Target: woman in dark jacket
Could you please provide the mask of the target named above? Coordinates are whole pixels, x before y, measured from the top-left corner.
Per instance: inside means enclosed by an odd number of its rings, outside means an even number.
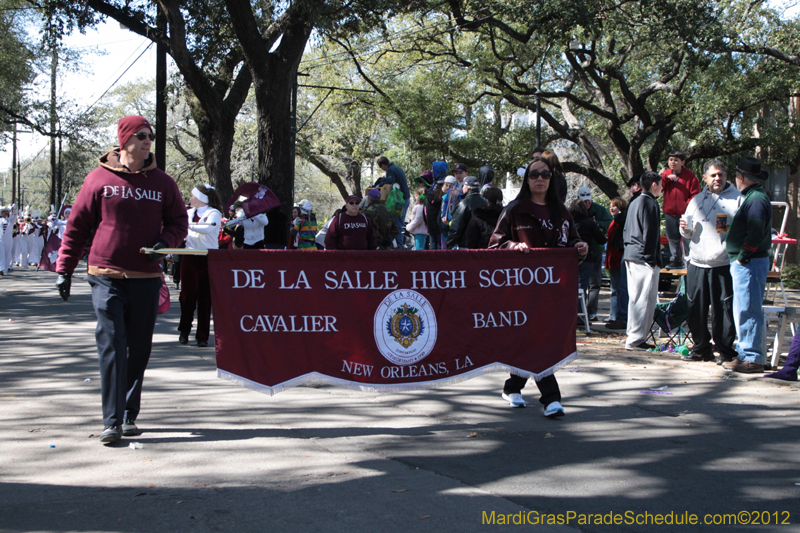
[[[501,189],[494,187],[487,187],[482,193],[483,198],[488,202],[488,206],[476,208],[473,212],[465,233],[466,247],[470,249],[482,249],[487,248],[503,208],[503,195]]]
[[[537,158],[528,165],[519,194],[502,212],[488,248],[500,248],[515,249],[523,253],[530,253],[530,248],[543,247],[575,247],[582,259],[588,252],[588,244],[580,240],[570,215],[559,199],[553,179],[553,169],[548,161]],[[564,415],[564,410],[560,403],[561,398],[559,386],[553,373],[536,382],[541,394],[540,402],[544,407],[544,416],[549,417],[559,417]],[[528,379],[513,374],[505,382],[502,397],[513,407],[522,407],[526,405],[521,392]]]
[[[443,180],[436,182],[426,197],[425,202],[424,214],[428,230],[430,245],[430,250],[437,250],[441,249],[441,235],[439,221],[442,203],[442,194]]]

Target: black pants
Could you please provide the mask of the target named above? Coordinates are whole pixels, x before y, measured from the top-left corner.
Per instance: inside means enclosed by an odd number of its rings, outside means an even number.
[[[561,397],[560,390],[555,375],[551,374],[540,381],[536,381],[537,386],[541,394],[540,403],[545,406],[553,402],[561,402]],[[527,383],[528,379],[515,375],[511,374],[508,380],[505,381],[503,392],[506,394],[520,393]]]
[[[181,276],[182,282],[179,300],[181,309],[181,315],[178,330],[188,337],[191,331],[195,309],[197,309],[197,321],[196,340],[201,341],[208,341],[210,334],[211,304],[210,284],[208,268],[208,256],[185,256],[181,262]]]
[[[101,379],[101,391],[104,426],[119,426],[126,419],[135,420],[139,414],[143,377],[150,355],[162,278],[114,279],[89,275],[87,279],[92,288],[92,300],[97,318],[96,340]]]
[[[687,294],[689,301],[689,316],[687,321],[694,343],[693,352],[703,355],[710,355],[712,351],[711,339],[723,358],[732,359],[738,355],[734,347],[736,333],[732,309],[733,301],[733,288],[729,265],[713,268],[700,268],[690,262],[687,268]],[[708,325],[709,307],[712,312],[712,330],[709,334]]]

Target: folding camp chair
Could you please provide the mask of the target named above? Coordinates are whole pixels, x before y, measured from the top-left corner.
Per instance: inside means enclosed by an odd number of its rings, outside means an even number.
[[[687,340],[691,339],[686,322],[689,315],[689,302],[686,294],[685,281],[685,277],[681,277],[681,282],[678,292],[672,301],[660,303],[656,304],[653,323],[651,327],[650,334],[647,340],[651,340],[655,344],[657,340],[656,330],[661,338],[661,332],[666,333],[667,338],[667,342],[677,345],[683,344]]]
[[[579,313],[579,317],[582,316],[584,323],[584,328],[586,333],[589,334],[591,331],[591,323],[589,317],[585,292],[582,288],[578,288],[578,297],[580,306]]]

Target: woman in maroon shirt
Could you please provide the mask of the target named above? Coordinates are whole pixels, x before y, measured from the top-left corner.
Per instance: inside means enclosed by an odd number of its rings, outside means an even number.
[[[530,253],[531,248],[554,247],[575,247],[582,259],[588,252],[588,244],[579,239],[575,226],[567,210],[559,198],[552,178],[554,174],[553,169],[548,161],[536,158],[528,165],[519,194],[503,211],[490,241],[489,248],[501,248],[516,249],[523,253]],[[549,417],[559,417],[564,415],[559,387],[553,373],[536,382],[541,394],[540,402],[544,407],[544,416]],[[505,382],[502,397],[513,407],[525,407],[526,403],[520,393],[528,379],[513,374]]]

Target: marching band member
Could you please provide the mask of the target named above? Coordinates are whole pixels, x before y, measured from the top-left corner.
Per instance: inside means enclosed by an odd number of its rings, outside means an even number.
[[[192,325],[195,308],[197,308],[198,322],[195,336],[199,347],[207,347],[210,333],[211,299],[208,265],[208,257],[204,255],[186,255],[181,258],[180,265],[181,290],[180,295],[181,316],[178,328],[180,344],[187,344]],[[186,249],[204,250],[217,249],[223,206],[219,195],[211,185],[205,184],[193,188],[188,212],[189,228],[186,240]]]
[[[23,219],[18,219],[17,226],[14,236],[14,241],[15,248],[14,255],[17,265],[21,268],[28,268],[28,252],[27,239],[28,223],[30,222],[30,218],[25,215]]]

